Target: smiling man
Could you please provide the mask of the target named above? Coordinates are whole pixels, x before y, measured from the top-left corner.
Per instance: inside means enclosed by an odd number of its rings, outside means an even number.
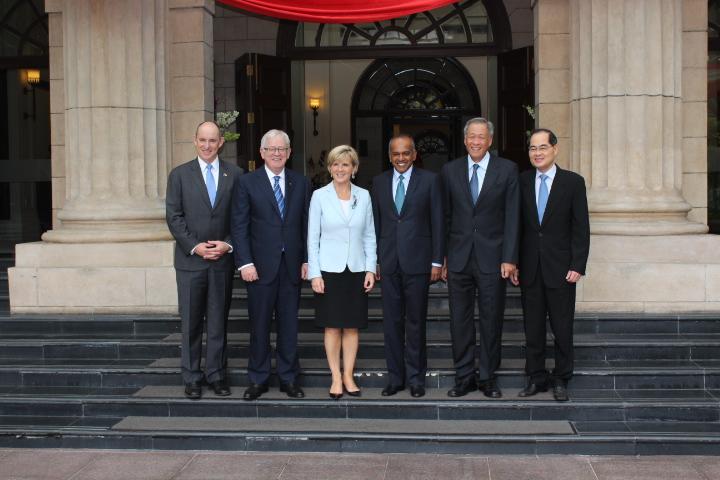
[[[444,247],[444,233],[441,186],[435,174],[413,166],[417,154],[412,136],[402,134],[393,137],[389,142],[388,153],[393,168],[375,177],[372,188],[373,211],[378,249],[378,276],[382,275],[382,294],[385,352],[389,381],[382,392],[382,396],[391,396],[404,389],[407,381],[412,397],[422,397],[425,393],[425,377],[427,365],[425,324],[426,324],[429,284],[440,279]]]
[[[447,260],[443,275],[448,281],[450,309],[450,323],[454,364],[456,372],[456,384],[448,392],[449,397],[461,397],[479,388],[488,398],[499,398],[502,394],[496,380],[496,371],[499,367],[501,358],[501,338],[505,304],[506,282],[514,273],[518,258],[519,207],[518,171],[515,163],[488,153],[493,140],[493,124],[484,118],[479,117],[468,120],[464,129],[464,139],[467,155],[446,164],[441,171],[445,197],[444,203],[447,233]],[[476,339],[474,304],[477,299],[479,314],[479,339]],[[475,379],[476,353],[479,358],[479,370]]]
[[[213,122],[203,122],[197,128],[194,141],[198,157],[173,169],[168,178],[166,201],[166,218],[169,229],[176,241],[174,259],[182,333],[181,365],[186,397],[195,400],[201,398],[203,381],[207,381],[217,396],[231,395],[226,380],[226,327],[231,297],[234,266],[230,236],[230,213],[231,195],[235,184],[242,174],[237,166],[219,159],[218,153],[224,142],[219,127]],[[207,322],[207,340],[205,372],[201,370],[203,319]]]
[[[302,398],[305,394],[298,384],[299,364],[297,348],[298,314],[301,280],[307,278],[307,220],[310,195],[310,182],[301,174],[285,167],[291,153],[289,137],[283,130],[269,130],[261,139],[260,153],[265,165],[240,179],[233,193],[232,222],[232,237],[235,247],[235,262],[247,286],[250,323],[250,342],[248,366],[248,377],[250,384],[244,393],[244,400],[255,400],[267,391],[271,369],[270,328],[274,317],[277,330],[276,349],[276,371],[280,381],[280,390],[292,398]]]
[[[526,340],[526,372],[528,376],[527,386],[520,393],[520,397],[530,397],[552,386],[554,398],[559,401],[568,401],[566,386],[573,373],[573,330],[576,284],[584,274],[589,252],[590,235],[585,183],[581,175],[556,167],[555,160],[558,153],[557,138],[549,129],[538,128],[532,132],[529,143],[529,159],[535,169],[524,172],[520,179],[522,202],[522,231],[520,271],[513,277],[513,283],[518,283],[518,274],[520,278]],[[554,338],[555,367],[551,375],[545,368],[546,320],[548,315]]]

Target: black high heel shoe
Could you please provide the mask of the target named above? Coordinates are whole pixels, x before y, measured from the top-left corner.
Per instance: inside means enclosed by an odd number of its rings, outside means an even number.
[[[343,397],[343,393],[335,393],[329,392],[329,397],[334,400],[338,400]]]
[[[362,395],[362,393],[359,387],[358,386],[358,390],[351,391],[346,388],[344,384],[343,383],[343,388],[344,392],[353,397],[361,397]]]

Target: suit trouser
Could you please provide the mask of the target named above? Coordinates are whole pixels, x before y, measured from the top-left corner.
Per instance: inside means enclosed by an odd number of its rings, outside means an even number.
[[[277,275],[270,283],[260,284],[256,281],[247,283],[248,299],[248,308],[250,319],[250,348],[248,364],[248,376],[251,383],[258,384],[267,384],[270,376],[272,351],[270,343],[270,332],[273,315],[276,323],[276,372],[282,384],[294,383],[299,372],[299,362],[297,348],[298,314],[300,295],[300,282],[293,284],[288,273],[284,254],[283,253]]]
[[[430,278],[429,274],[410,275],[403,273],[399,268],[391,274],[384,274],[381,282],[385,347],[385,355],[389,376],[389,383],[398,386],[405,385],[406,374],[409,385],[424,386],[427,367],[426,340],[426,321]]]
[[[478,381],[483,382],[495,378],[501,359],[502,327],[504,315],[506,280],[500,276],[500,264],[497,272],[488,274],[481,272],[474,260],[474,253],[471,253],[469,262],[460,272],[448,272],[448,280],[450,311],[450,323],[454,366],[456,371],[456,382],[462,382],[472,376],[475,370],[475,357],[479,358]],[[474,317],[474,306],[476,298],[479,312],[479,340],[476,346],[476,333]]]
[[[575,306],[576,284],[568,283],[557,288],[550,288],[545,285],[539,263],[536,275],[532,283],[522,286],[521,293],[526,341],[526,373],[529,377],[531,382],[541,385],[545,384],[550,380],[554,381],[559,380],[566,382],[572,377],[574,364],[573,339],[573,323]],[[548,316],[554,337],[554,349],[555,365],[551,376],[545,367],[546,331],[546,320]]]
[[[233,270],[209,269],[194,271],[176,270],[179,310],[182,331],[181,350],[181,366],[183,381],[187,383],[200,382],[204,377],[201,369],[203,322],[205,318],[207,325],[207,338],[205,372],[204,376],[208,382],[214,382],[225,378],[227,362],[227,339],[226,334],[228,314],[232,295]]]

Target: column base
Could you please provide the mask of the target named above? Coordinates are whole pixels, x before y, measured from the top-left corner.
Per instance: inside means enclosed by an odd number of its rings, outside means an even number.
[[[577,311],[605,313],[614,312],[656,313],[660,314],[701,312],[706,313],[720,313],[720,236],[710,235],[627,236],[611,235],[592,235],[587,274],[578,285],[577,298]]]
[[[177,314],[177,298],[175,274],[173,266],[174,241],[158,242],[86,243],[58,243],[38,242],[17,244],[16,251],[15,267],[8,269],[11,314],[74,314],[127,314],[144,313]]]

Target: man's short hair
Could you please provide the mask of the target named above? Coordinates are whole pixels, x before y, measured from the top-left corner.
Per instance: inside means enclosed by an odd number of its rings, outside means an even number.
[[[261,148],[266,146],[269,139],[275,137],[281,137],[285,143],[286,147],[290,147],[290,141],[289,137],[286,132],[278,129],[271,129],[265,133],[261,139],[260,144]]]
[[[555,146],[558,142],[558,140],[556,136],[550,129],[544,128],[536,128],[531,132],[529,137],[528,138],[528,144],[529,142],[531,137],[536,134],[539,133],[547,133],[548,135],[548,140],[551,146]]]
[[[390,152],[391,145],[394,140],[402,138],[405,138],[409,140],[413,151],[415,150],[415,144],[414,139],[410,134],[404,133],[400,133],[391,137],[388,143],[388,152]]]
[[[468,120],[465,125],[463,131],[465,138],[467,135],[468,130],[471,124],[481,124],[486,126],[491,137],[494,135],[494,126],[492,122],[483,117],[476,117]]]
[[[210,124],[214,125],[217,129],[220,137],[222,137],[222,130],[218,124],[215,121],[211,120],[207,120],[198,124],[196,128],[195,137],[197,137],[200,127],[206,124]]]

